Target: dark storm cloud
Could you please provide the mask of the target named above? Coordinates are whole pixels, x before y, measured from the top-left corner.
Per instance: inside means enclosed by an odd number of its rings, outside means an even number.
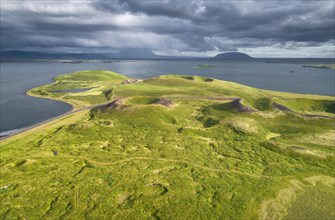
[[[152,0],[138,1],[134,0],[128,1],[123,0],[111,1],[102,0],[88,1],[23,1],[3,0],[1,4],[1,45],[2,49],[45,47],[46,48],[66,47],[81,48],[147,48],[155,50],[192,51],[196,52],[209,51],[233,51],[243,48],[275,47],[284,48],[295,45],[297,47],[317,47],[321,45],[328,45],[333,48],[334,38],[334,2],[326,0],[319,1],[293,0],[275,1],[237,0],[208,1],[194,0],[190,1],[174,0],[156,1]]]
[[[91,4],[99,10],[109,11],[113,13],[123,13],[127,12],[144,14],[153,17],[168,17],[172,19],[181,19],[195,25],[209,28],[199,33],[197,29],[193,34],[198,34],[201,36],[212,36],[249,37],[264,39],[271,39],[300,41],[312,41],[319,42],[334,39],[334,3],[330,1],[242,1],[190,1],[178,1],[174,0],[166,1],[130,1],[120,0],[113,4],[107,1],[101,0]],[[179,33],[180,29],[176,28],[171,34],[175,33]]]

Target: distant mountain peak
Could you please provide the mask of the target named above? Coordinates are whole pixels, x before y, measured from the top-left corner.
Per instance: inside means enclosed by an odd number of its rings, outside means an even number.
[[[157,55],[150,50],[144,49],[122,49],[115,53],[61,53],[49,52],[27,51],[21,51],[17,50],[7,51],[1,51],[0,57],[10,59],[24,59],[28,60],[32,59],[77,59],[81,60],[96,59],[157,59],[162,57]]]
[[[254,58],[245,53],[237,52],[225,52],[227,53],[223,53],[217,54],[214,58],[214,59],[227,60],[243,60],[252,59]]]

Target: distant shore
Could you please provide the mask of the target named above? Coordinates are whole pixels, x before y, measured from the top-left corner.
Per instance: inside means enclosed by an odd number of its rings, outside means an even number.
[[[306,65],[301,66],[304,67],[317,68],[322,69],[335,69],[335,64],[308,64]]]

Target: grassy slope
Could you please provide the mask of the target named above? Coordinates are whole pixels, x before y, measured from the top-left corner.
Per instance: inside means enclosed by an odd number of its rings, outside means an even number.
[[[283,217],[288,213],[288,218],[304,215],[300,208],[303,200],[312,201],[316,192],[321,192],[318,198],[335,185],[319,188],[320,184],[311,185],[305,178],[320,175],[319,182],[328,176],[334,177],[334,122],[332,118],[309,118],[273,110],[270,104],[275,101],[303,113],[332,115],[334,100],[330,97],[281,93],[256,89],[234,83],[197,77],[169,75],[146,80],[136,84],[118,85],[125,78],[112,72],[100,71],[85,71],[57,78],[55,83],[38,88],[29,92],[36,95],[63,100],[78,106],[98,104],[100,100],[96,97],[92,100],[90,91],[57,97],[51,90],[90,87],[96,87],[93,95],[98,96],[111,89],[115,89],[112,97],[101,102],[123,98],[126,105],[105,111],[97,107],[86,114],[84,110],[45,127],[1,142],[0,214],[2,218],[81,218],[105,219],[112,217],[123,219],[240,219],[262,218],[272,211],[272,207],[284,207],[276,210],[276,216]],[[223,97],[243,98],[244,104],[263,110],[253,113],[240,113],[229,107],[228,100],[219,100]],[[306,190],[286,190],[293,198],[297,197],[297,203],[289,209],[290,202],[277,198],[284,189],[291,189],[291,180],[298,181]],[[170,99],[175,105],[171,108],[150,104],[162,97]],[[315,200],[314,208],[324,215],[324,204],[330,197]],[[334,213],[328,212],[328,218],[335,218]]]
[[[335,213],[335,202],[334,197],[335,199],[335,193],[334,188],[328,186],[320,183],[316,186],[307,186],[305,193],[298,197],[298,198],[291,208],[288,210],[288,214],[285,218],[289,220],[304,219],[308,219],[312,220],[317,219],[334,219]]]

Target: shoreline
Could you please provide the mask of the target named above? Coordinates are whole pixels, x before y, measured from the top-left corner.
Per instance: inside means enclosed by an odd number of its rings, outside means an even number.
[[[33,87],[25,92],[25,95],[28,96],[36,98],[46,99],[49,100],[61,102],[67,104],[71,106],[70,110],[66,111],[66,112],[61,114],[45,120],[22,128],[18,128],[1,132],[0,133],[0,141],[7,139],[16,135],[32,129],[57,119],[75,112],[75,106],[68,102],[60,101],[62,100],[53,99],[46,97],[44,97],[36,96],[30,93],[29,91],[33,89]],[[1,134],[3,133],[7,133],[9,134],[1,135]]]
[[[32,125],[27,127],[16,129],[11,130],[2,132],[3,133],[7,132],[14,131],[6,135],[0,136],[0,141],[5,140],[16,135],[20,134],[35,128],[50,122],[54,121],[63,117],[71,114],[76,112],[80,110],[84,110],[86,109],[72,110],[74,109],[72,105],[72,109],[62,114],[51,118],[38,123]],[[66,103],[65,101],[64,103]],[[16,131],[18,132],[15,132]]]
[[[89,106],[87,106],[83,108],[77,109],[74,110],[74,107],[69,111],[60,115],[46,120],[30,126],[20,129],[13,129],[16,130],[20,130],[17,132],[12,133],[0,137],[0,141],[2,141],[15,136],[26,132],[44,125],[48,123],[56,121],[66,116],[86,110],[91,109],[95,107],[103,106],[110,102],[107,102],[105,103]],[[66,103],[65,101],[64,103]]]
[[[67,104],[71,106],[70,110],[64,113],[35,124],[22,128],[14,129],[2,132],[2,133],[7,132],[14,131],[6,135],[0,136],[0,141],[3,141],[21,134],[44,125],[48,123],[53,122],[65,117],[66,116],[96,107],[103,106],[111,102],[114,94],[114,91],[109,101],[103,103],[95,104],[97,105],[82,106],[70,101],[65,100],[56,98],[47,97],[36,95],[30,92],[35,88],[41,87],[39,86],[26,90],[25,95],[32,97],[51,100],[61,102]],[[56,78],[53,78],[53,83],[57,81]],[[45,84],[48,85],[50,84]],[[119,86],[118,84],[117,87]],[[87,88],[82,88],[85,89]]]
[[[38,98],[47,99],[60,102],[67,104],[71,106],[71,109],[68,111],[59,115],[26,127],[5,131],[0,133],[9,133],[2,136],[0,136],[0,141],[6,140],[10,138],[26,132],[38,127],[39,127],[51,122],[56,121],[66,116],[71,115],[78,112],[96,107],[103,106],[113,101],[112,97],[114,96],[114,90],[110,100],[106,102],[94,105],[85,106],[76,105],[77,103],[70,102],[56,98],[53,98],[36,95],[30,92],[30,91],[35,88],[31,88],[25,92],[25,95],[32,97]],[[324,99],[324,98],[328,97],[334,98],[334,96],[333,95],[323,96],[325,95],[309,94],[294,93],[278,91],[270,90],[263,89],[263,90],[267,91],[271,94],[272,93],[280,93],[285,96],[289,94],[293,95],[312,96]],[[325,117],[329,117],[331,116],[321,115],[316,115],[315,116]],[[78,106],[82,107],[78,109]],[[56,81],[55,77],[53,80]],[[121,85],[117,85],[116,88],[119,86]]]

